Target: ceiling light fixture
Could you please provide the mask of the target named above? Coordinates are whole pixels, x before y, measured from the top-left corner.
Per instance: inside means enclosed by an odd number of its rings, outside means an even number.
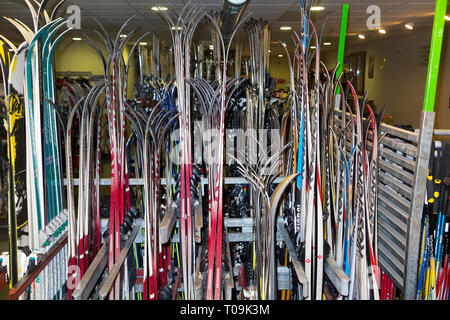
[[[74,41],[81,41],[82,39],[83,38],[75,37],[71,39]]]
[[[381,34],[386,34],[386,30],[381,28],[382,29],[378,29],[378,32]]]
[[[173,30],[177,29],[175,30],[180,30],[183,28],[179,27],[171,27],[172,31]]]
[[[316,49],[316,46],[310,46],[310,49]]]
[[[312,6],[310,10],[313,11],[321,11],[325,10],[325,7],[321,6]]]
[[[357,36],[361,39],[365,39],[365,35],[361,34],[360,34]]]
[[[281,57],[279,58],[283,57],[283,54],[278,54],[278,57]]]
[[[144,46],[145,46],[149,43],[145,42],[140,42],[139,45]]]
[[[448,21],[450,21],[450,16],[445,16],[445,20]]]
[[[411,30],[415,29],[414,28],[414,25],[411,23],[407,23],[404,25],[406,29]]]
[[[228,2],[234,5],[241,5],[245,3],[246,2],[248,1],[246,0],[228,0]]]
[[[150,9],[153,11],[157,11],[155,12],[160,11],[167,11],[168,9],[167,7],[159,6],[155,6]]]
[[[333,43],[329,42],[324,42],[323,45],[325,46],[329,46]]]
[[[286,30],[290,30],[293,28],[289,26],[281,26],[280,29],[281,30],[285,31]]]
[[[120,38],[125,38],[128,36],[124,34],[122,34],[121,33]]]

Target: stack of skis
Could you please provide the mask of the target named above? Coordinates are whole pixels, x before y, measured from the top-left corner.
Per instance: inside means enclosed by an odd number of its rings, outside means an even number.
[[[283,140],[292,141],[294,146],[287,159],[292,159],[284,165],[288,174],[297,174],[292,205],[286,204],[291,210],[286,210],[285,221],[292,235],[309,284],[305,299],[379,299],[380,274],[378,269],[376,247],[377,182],[381,115],[377,117],[367,102],[367,94],[360,100],[351,82],[341,84],[341,75],[336,73],[337,67],[329,72],[320,60],[320,50],[321,36],[310,19],[309,12],[311,3],[302,1],[301,12],[301,29],[299,35],[294,33],[294,51],[290,53],[286,44],[282,43],[286,51],[291,72],[289,104],[289,113],[285,118],[290,129],[283,132]],[[326,296],[324,290],[324,262],[329,258],[334,259],[350,279],[350,288],[349,294],[346,298],[329,290]],[[302,293],[299,291],[294,295],[299,298]],[[309,50],[310,46],[315,46],[314,50]]]
[[[37,265],[42,255],[48,252],[62,237],[67,231],[67,213],[64,211],[62,177],[60,133],[61,129],[54,106],[55,102],[55,87],[53,59],[56,47],[60,41],[68,32],[64,19],[55,17],[61,2],[48,11],[47,1],[35,4],[25,0],[31,12],[33,24],[31,28],[18,19],[4,18],[18,29],[24,41],[17,47],[4,36],[0,36],[0,59],[2,82],[4,86],[5,98],[8,113],[6,122],[9,166],[8,177],[8,209],[10,244],[9,257],[2,260],[7,264],[10,283],[14,285]],[[64,297],[66,274],[67,246],[64,246],[36,279],[24,295],[39,299],[58,299]]]
[[[269,74],[270,29],[265,21],[241,18],[233,33],[224,38],[221,32],[220,14],[207,12],[203,6],[187,5],[179,15],[162,10],[158,11],[171,30],[174,67],[173,81],[163,80],[156,75],[141,78],[140,87],[146,98],[129,100],[129,72],[141,42],[149,33],[135,37],[135,31],[127,31],[131,17],[113,37],[98,20],[97,41],[85,33],[84,38],[98,54],[104,70],[104,78],[90,87],[61,82],[62,92],[68,100],[67,116],[56,104],[53,59],[55,47],[67,32],[64,19],[55,19],[58,6],[48,15],[44,0],[37,9],[27,0],[35,23],[34,32],[19,21],[9,19],[24,36],[25,42],[17,48],[4,37],[0,45],[1,63],[8,108],[9,208],[11,242],[10,273],[14,285],[24,273],[30,259],[46,252],[67,231],[67,245],[36,280],[29,292],[31,299],[72,298],[73,291],[104,244],[108,250],[107,275],[121,259],[121,251],[128,236],[143,228],[142,245],[135,244],[125,260],[109,294],[110,299],[256,299],[284,299],[379,299],[382,277],[377,261],[377,180],[382,109],[377,116],[367,102],[367,94],[360,99],[349,81],[344,83],[336,68],[329,71],[320,60],[321,36],[310,19],[311,1],[301,1],[301,30],[293,35],[293,46],[282,43],[290,69],[290,91],[287,99],[274,101],[271,97],[273,86]],[[192,64],[191,54],[197,26],[210,26],[213,45],[214,77],[208,68],[206,80],[200,62]],[[254,237],[251,243],[230,243],[225,222],[231,204],[243,211],[239,216],[251,218]],[[245,63],[248,79],[240,76],[241,50],[232,51],[233,36],[243,23],[249,36],[250,58]],[[325,275],[325,266],[330,261],[335,262],[348,278],[350,285],[348,295],[342,297]],[[234,162],[235,173],[247,181],[232,189],[225,185],[227,157]],[[292,270],[292,285],[281,293],[277,285],[278,267],[281,263]],[[248,132],[241,139],[242,148],[231,149],[224,130],[230,127]],[[199,119],[204,158],[195,163],[194,119]],[[289,248],[277,239],[277,229],[285,227],[291,244]],[[244,291],[230,296],[229,281],[237,278]],[[111,183],[106,197],[99,182],[106,177]],[[298,278],[301,268],[307,283],[305,291]],[[447,279],[447,267],[441,267],[438,276]],[[143,290],[137,290],[136,281],[141,276]],[[143,182],[131,187],[130,177]],[[230,64],[237,63],[233,77]],[[68,188],[63,189],[63,172]],[[102,231],[102,217],[108,226]],[[105,149],[109,150],[109,159],[104,157]],[[11,59],[7,47],[15,52]],[[203,196],[202,183],[208,186]],[[162,233],[168,227],[173,234]],[[270,149],[263,145],[270,140]]]

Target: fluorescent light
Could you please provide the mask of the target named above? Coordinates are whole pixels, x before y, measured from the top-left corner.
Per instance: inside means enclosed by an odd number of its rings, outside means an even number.
[[[326,46],[330,46],[331,44],[331,42],[324,42],[323,45]]]
[[[10,48],[11,49],[8,49],[9,52],[13,52],[14,50]]]
[[[75,37],[71,39],[74,41],[81,41],[82,39],[83,38]]]
[[[310,49],[316,49],[316,46],[310,46]]]
[[[386,30],[384,29],[378,29],[378,32],[381,34],[386,34]]]
[[[450,21],[450,16],[445,16],[445,20]]]
[[[365,35],[361,34],[360,34],[357,36],[361,39],[365,39]]]
[[[153,11],[166,11],[169,9],[166,7],[155,6],[150,9]]]
[[[234,5],[241,5],[245,3],[246,2],[248,1],[246,0],[228,0],[228,2]]]
[[[279,58],[283,57],[283,54],[278,54],[278,57],[281,57]]]
[[[282,26],[281,25],[280,30],[290,30],[293,28],[289,26]]]
[[[412,23],[408,23],[404,25],[406,29],[411,30],[415,29],[414,28],[414,25]]]
[[[268,52],[271,53],[271,50],[269,48]]]
[[[326,7],[320,6],[312,6],[311,9],[311,11],[323,11],[325,8]]]
[[[171,27],[172,30],[180,30],[183,28],[179,27]]]
[[[214,46],[213,45],[209,45],[209,49],[212,50],[214,49]]]
[[[120,38],[125,38],[128,36],[124,34],[122,34],[121,33]]]
[[[147,44],[147,42],[140,42],[139,45],[144,46],[148,45]]]

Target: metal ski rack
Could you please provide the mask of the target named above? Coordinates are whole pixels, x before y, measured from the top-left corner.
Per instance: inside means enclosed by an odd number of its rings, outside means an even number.
[[[89,297],[105,268],[107,263],[107,249],[104,243],[101,249],[81,280],[73,294],[74,300],[83,300]],[[226,229],[226,239],[227,243],[245,242],[250,242],[254,241],[254,234],[253,230],[254,222],[252,218],[224,218],[224,225]],[[339,268],[333,258],[329,257],[324,264],[324,270],[330,280],[338,291],[343,296],[347,296],[349,292],[349,288],[350,280],[341,268]],[[175,210],[171,210],[170,207],[165,216],[161,222],[160,229],[160,233],[163,243],[170,241],[174,243],[180,242],[179,233],[174,234],[173,229],[179,227],[179,221],[176,216]],[[277,270],[277,278],[278,290],[287,290],[291,289],[291,273],[288,267],[278,265]],[[277,223],[276,241],[284,241],[290,253],[295,252],[293,245],[281,218],[279,216]],[[291,254],[297,278],[302,286],[304,296],[308,293],[307,286],[309,285],[303,268],[298,258]],[[142,231],[143,223],[138,223],[133,231],[132,236],[128,239],[121,252],[124,250],[128,251],[132,243],[144,242],[142,235]],[[99,299],[105,299],[107,295],[107,290],[112,283],[114,283],[114,278],[117,274],[108,275],[109,282],[105,281],[99,294]],[[249,183],[245,178],[237,177],[224,177],[224,184],[247,184]],[[143,185],[143,179],[137,178],[133,178],[129,180],[130,186],[138,186]],[[100,185],[108,187],[111,183],[111,179],[107,178],[100,179]],[[120,269],[124,261],[119,259],[112,269],[116,271]],[[208,180],[202,176],[201,183],[202,194],[204,195],[204,186],[208,184]],[[238,268],[232,265],[234,277],[238,275]],[[106,228],[106,220],[102,218],[102,233]],[[284,177],[279,177],[274,180],[274,183],[278,183],[284,180]],[[239,228],[241,232],[231,231],[227,230],[231,228]],[[236,282],[234,285],[237,290],[243,289]],[[166,185],[166,179],[161,177],[161,184]],[[74,179],[74,185],[79,186],[79,179]],[[182,285],[177,290],[182,291]],[[198,214],[198,209],[193,211]],[[66,178],[63,183],[67,184]],[[196,230],[196,235],[200,230]]]
[[[72,295],[74,300],[85,300],[92,296],[97,297],[102,300],[106,299],[110,292],[118,275],[119,275],[127,256],[128,252],[133,244],[136,240],[138,234],[142,233],[143,219],[137,219],[131,233],[121,247],[121,250],[119,256],[107,276],[103,280],[101,278],[107,266],[108,258],[108,245],[104,243],[77,286]]]
[[[415,282],[417,278],[417,270],[422,210],[425,197],[425,187],[426,171],[428,167],[428,156],[431,145],[431,133],[433,126],[433,119],[422,119],[421,129],[417,132],[409,131],[383,123],[381,125],[381,135],[386,134],[380,145],[380,153],[378,178],[377,249],[379,266],[405,295],[405,299],[412,299],[415,294]],[[338,119],[341,115],[341,111],[335,109]],[[369,142],[370,148],[373,143]]]
[[[8,297],[9,300],[18,300],[20,297],[41,274],[44,269],[51,263],[53,263],[56,256],[67,246],[67,242],[68,236],[67,237],[67,230],[52,246],[52,247],[47,253],[38,256],[35,267],[33,271],[27,274],[22,278],[9,290]],[[62,293],[62,288],[57,288],[57,290],[61,290]]]
[[[113,287],[116,279],[119,275],[123,265],[126,259],[128,252],[133,244],[138,233],[141,230],[142,222],[134,227],[133,231],[131,235],[124,243],[120,252],[119,256],[114,264],[105,281],[101,287],[99,293],[99,297],[101,300],[105,300],[109,294]]]
[[[409,291],[415,292],[415,287],[409,289],[408,282],[417,277],[418,250],[419,246],[421,217],[425,194],[425,189],[420,187],[424,182],[428,160],[424,161],[428,151],[429,154],[431,140],[423,138],[430,129],[430,123],[426,122],[422,124],[421,135],[383,124],[382,130],[390,135],[384,139],[381,146],[381,152],[379,178],[378,211],[378,250],[380,266],[397,286],[407,296]]]
[[[378,233],[377,240],[379,265],[395,284],[404,294],[405,299],[414,299],[416,288],[422,207],[425,200],[425,183],[429,152],[433,135],[434,113],[423,113],[420,130],[415,132],[409,131],[383,123],[381,127],[381,135],[386,134],[380,146],[381,155],[379,165],[378,219],[377,223]],[[226,228],[237,227],[242,228],[242,232],[236,233],[227,233],[227,241],[232,242],[254,241],[252,230],[253,223],[249,217],[240,219],[225,219],[224,223]],[[325,264],[325,271],[335,287],[344,296],[348,295],[349,285],[349,279],[336,264],[330,257]],[[281,265],[278,269],[280,290],[287,289],[283,280],[289,271]],[[225,184],[244,184],[248,183],[245,178],[227,177],[223,179]],[[162,234],[169,236],[172,228],[177,226],[173,220],[171,225],[167,225],[162,222]],[[277,241],[287,241],[278,223]],[[297,265],[295,269],[299,280],[304,279],[303,286],[308,285]],[[130,185],[143,185],[143,179],[130,179]],[[204,186],[208,183],[206,178],[201,178],[201,184],[202,194],[204,195]],[[101,179],[100,185],[111,185],[111,179]],[[436,130],[436,135],[443,135],[448,134],[446,130]],[[179,235],[175,234],[171,241],[179,242]],[[282,181],[284,177],[278,177],[275,183]],[[163,177],[160,184],[165,185],[166,181]],[[75,178],[74,185],[78,185],[79,181]],[[336,110],[338,117],[341,111]]]
[[[94,259],[90,264],[88,269],[80,281],[75,290],[72,294],[73,300],[87,300],[91,294],[93,290],[103,273],[107,265],[107,254],[108,246],[104,242],[101,248]]]

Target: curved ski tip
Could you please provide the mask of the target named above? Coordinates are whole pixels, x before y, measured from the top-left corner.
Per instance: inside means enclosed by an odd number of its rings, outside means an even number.
[[[275,202],[275,204],[276,204],[286,188],[300,173],[301,172],[297,172],[287,177],[279,184],[275,190],[271,200],[271,208]]]

